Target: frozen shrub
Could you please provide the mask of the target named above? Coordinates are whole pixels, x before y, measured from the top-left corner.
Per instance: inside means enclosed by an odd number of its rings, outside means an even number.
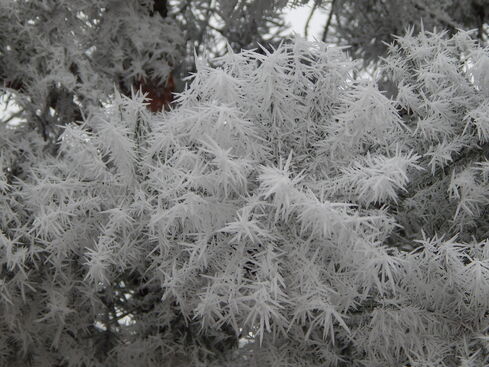
[[[40,136],[1,126],[0,185],[1,199],[0,360],[9,365],[124,366],[430,366],[484,365],[488,362],[489,260],[488,231],[487,94],[486,77],[487,51],[474,45],[464,32],[448,38],[444,33],[400,37],[391,47],[383,65],[397,87],[397,95],[389,100],[372,81],[355,80],[356,66],[339,50],[297,39],[272,51],[228,53],[212,67],[197,59],[197,72],[171,112],[148,114],[143,96],[136,92],[131,99],[116,93],[109,107],[94,109],[82,124],[65,126],[56,158],[44,151]]]

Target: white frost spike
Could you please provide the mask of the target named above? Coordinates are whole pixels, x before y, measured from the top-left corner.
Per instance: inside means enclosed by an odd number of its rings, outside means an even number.
[[[390,158],[383,156],[373,156],[368,153],[366,159],[356,161],[349,167],[342,170],[342,175],[338,180],[338,185],[348,190],[351,187],[354,193],[358,196],[361,201],[367,205],[374,203],[385,203],[391,200],[396,201],[398,197],[397,190],[405,190],[405,186],[410,181],[406,171],[410,168],[423,169],[415,164],[421,158],[412,152],[408,154],[404,155],[397,151],[395,156]]]
[[[267,199],[273,196],[273,202],[277,205],[278,209],[276,213],[276,220],[280,217],[283,219],[287,218],[291,211],[293,202],[297,196],[298,192],[295,186],[302,180],[303,176],[299,174],[291,180],[289,171],[292,157],[292,153],[291,151],[285,164],[280,159],[279,168],[261,166],[261,173],[258,178],[260,182],[260,192],[263,197]]]

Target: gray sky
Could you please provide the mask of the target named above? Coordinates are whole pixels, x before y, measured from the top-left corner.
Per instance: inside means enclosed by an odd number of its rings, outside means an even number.
[[[302,6],[288,11],[285,17],[286,21],[291,25],[294,32],[303,37],[304,37],[304,28],[306,21],[311,9],[312,1],[306,6]],[[308,39],[312,41],[314,38],[320,39],[324,25],[325,25],[327,16],[324,11],[316,10],[315,14],[310,23],[309,30],[309,34]]]

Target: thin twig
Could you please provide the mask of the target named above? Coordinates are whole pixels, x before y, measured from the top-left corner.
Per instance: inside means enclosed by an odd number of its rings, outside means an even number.
[[[313,8],[312,6],[311,11],[306,21],[304,29],[304,35],[307,40],[308,37],[308,32],[309,26],[315,11],[317,8],[319,2],[320,1],[316,0],[314,2]]]
[[[333,19],[334,6],[336,1],[337,0],[333,0],[331,3],[331,9],[329,10],[328,21],[327,19],[326,24],[324,27],[323,36],[322,34],[321,41],[326,42],[326,37],[328,36],[328,32],[330,25],[331,27],[331,22]]]
[[[336,0],[332,0],[331,5],[330,11],[328,17],[327,22],[324,29],[321,40],[323,41],[321,42],[325,42],[327,37],[328,31],[331,24],[334,11],[334,8]]]

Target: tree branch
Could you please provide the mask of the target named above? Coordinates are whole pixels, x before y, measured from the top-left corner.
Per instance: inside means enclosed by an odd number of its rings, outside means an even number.
[[[461,28],[462,27],[458,24],[454,22],[449,18],[446,16],[441,15],[421,4],[420,3],[419,1],[415,0],[414,3],[415,7],[423,12],[425,12],[431,16],[439,21],[440,23],[454,31]]]
[[[331,5],[330,11],[328,17],[323,33],[321,38],[322,42],[326,42],[326,40],[329,28],[331,24],[334,11],[334,7],[336,2],[336,0],[332,0]]]
[[[310,23],[314,14],[316,10],[318,5],[318,1],[316,0],[314,3],[313,8],[312,6],[311,11],[306,21],[304,29],[304,33],[306,40],[308,37],[308,32]]]

